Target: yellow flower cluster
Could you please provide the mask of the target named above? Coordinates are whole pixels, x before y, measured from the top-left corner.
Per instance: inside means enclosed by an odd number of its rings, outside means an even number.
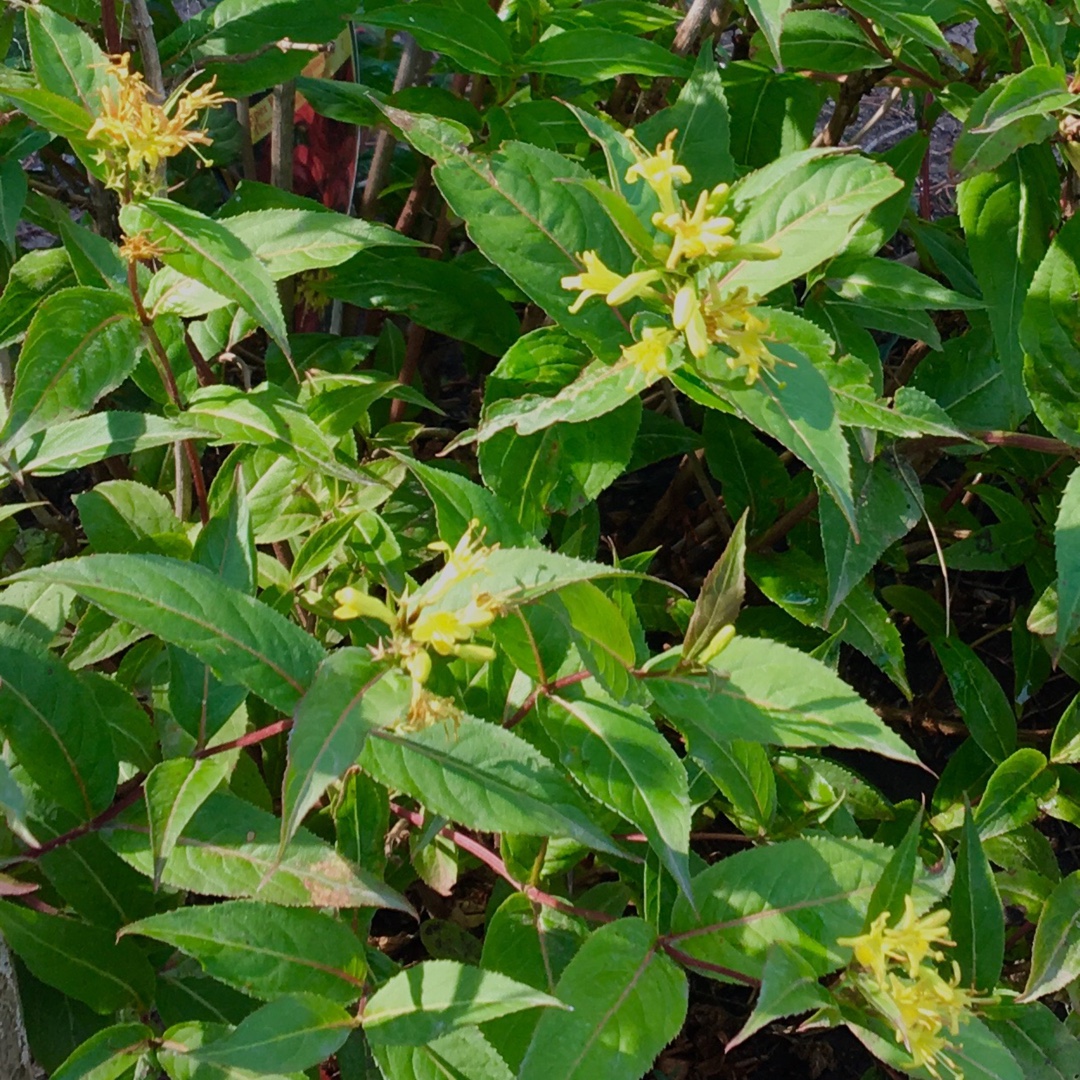
[[[131,70],[129,52],[111,58],[106,70],[107,77],[100,91],[101,111],[87,133],[88,140],[99,146],[95,159],[106,169],[106,185],[128,198],[150,195],[160,186],[159,169],[163,161],[189,148],[210,145],[212,141],[203,130],[191,128],[199,114],[209,108],[220,106],[228,99],[213,89],[213,81],[191,92],[181,87],[163,105],[155,102],[141,74]]]
[[[933,1077],[940,1077],[939,1066],[946,1066],[955,1080],[962,1080],[962,1073],[950,1057],[948,1035],[956,1036],[972,1005],[981,1000],[959,986],[960,972],[954,961],[951,978],[945,979],[934,965],[945,960],[945,954],[935,946],[955,946],[948,932],[949,911],[943,908],[922,917],[917,916],[911,896],[906,896],[904,914],[893,928],[888,926],[888,912],[878,915],[866,933],[852,938],[839,938],[838,945],[852,947],[855,963],[871,976],[856,981],[862,992],[895,1029],[897,1041],[905,1047],[915,1067],[925,1068]]]
[[[502,603],[490,594],[472,588],[470,600],[457,607],[440,606],[442,602],[460,585],[482,574],[486,560],[498,545],[487,547],[482,542],[482,536],[473,536],[478,523],[474,520],[453,549],[443,541],[428,545],[431,549],[443,553],[447,559],[440,571],[414,593],[406,592],[396,600],[396,611],[379,599],[352,587],[336,591],[334,617],[343,620],[365,617],[379,619],[391,629],[393,639],[386,651],[396,656],[413,681],[413,699],[407,723],[408,727],[420,727],[456,715],[455,706],[423,688],[432,669],[431,651],[442,657],[454,656],[477,664],[495,659],[495,650],[472,641],[476,632],[489,626],[502,611]]]
[[[623,350],[624,359],[650,377],[667,374],[672,368],[680,338],[693,358],[701,361],[715,344],[725,347],[724,359],[731,372],[742,374],[748,386],[758,379],[762,367],[771,367],[774,362],[766,343],[768,324],[753,312],[753,301],[744,288],[728,294],[715,280],[701,286],[702,271],[717,263],[776,258],[780,252],[764,244],[739,243],[733,235],[735,220],[721,214],[730,192],[726,183],[700,193],[692,210],[677,197],[676,188],[692,181],[690,171],[676,162],[673,144],[677,133],[673,130],[653,154],[646,153],[628,132],[637,160],[626,170],[626,183],[644,182],[654,193],[660,208],[650,219],[657,232],[655,263],[623,276],[608,268],[595,250],[581,253],[584,272],[561,279],[564,289],[581,291],[569,310],[576,314],[591,297],[602,296],[613,308],[640,297],[663,309],[671,318],[671,328],[646,327],[639,341]]]

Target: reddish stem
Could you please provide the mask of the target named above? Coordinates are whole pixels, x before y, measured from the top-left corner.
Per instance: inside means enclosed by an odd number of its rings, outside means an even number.
[[[472,855],[511,885],[514,890],[524,893],[530,900],[543,906],[550,907],[594,922],[605,923],[615,921],[615,917],[603,912],[580,908],[533,886],[518,882],[510,873],[502,859],[476,839],[447,825],[439,833],[460,849]],[[418,828],[424,826],[424,816],[391,802],[390,810],[399,818]]]
[[[107,52],[117,56],[121,51],[121,41],[116,9],[116,0],[102,0],[101,7],[102,25],[104,38]]]
[[[684,966],[714,973],[755,988],[760,988],[761,984],[760,980],[724,966],[697,958],[674,947],[666,939],[660,938],[660,946],[669,957]]]
[[[290,719],[283,719],[224,743],[199,750],[193,756],[197,759],[201,759],[219,754],[230,750],[242,748],[260,743],[291,729],[294,722]]]
[[[587,670],[562,677],[549,684],[537,687],[503,726],[508,729],[513,728],[525,718],[535,705],[540,696],[550,694],[568,686],[582,682],[589,678],[591,674]]]

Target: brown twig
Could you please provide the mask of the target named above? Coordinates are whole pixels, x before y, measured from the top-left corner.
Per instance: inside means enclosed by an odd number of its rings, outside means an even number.
[[[747,546],[753,552],[769,550],[792,530],[797,525],[810,516],[817,507],[819,498],[816,491],[809,495],[779,519],[768,529]]]
[[[121,52],[121,42],[119,26],[116,10],[116,0],[102,0],[101,5],[102,26],[104,39],[107,51],[115,56]]]
[[[148,9],[147,0],[129,0],[132,24],[138,43],[146,82],[161,102],[166,97],[160,57],[154,33],[153,22]]]

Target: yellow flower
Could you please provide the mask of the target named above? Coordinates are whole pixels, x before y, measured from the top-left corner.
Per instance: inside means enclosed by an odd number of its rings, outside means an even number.
[[[924,959],[928,957],[936,961],[944,960],[944,953],[931,947],[936,944],[954,946],[955,942],[950,939],[948,927],[951,912],[943,908],[921,917],[917,916],[911,895],[905,897],[905,910],[897,925],[885,933],[890,958],[906,964],[909,977],[915,978]]]
[[[675,163],[672,144],[678,131],[672,130],[663,143],[658,145],[653,155],[647,155],[635,145],[636,162],[628,168],[625,177],[626,183],[635,183],[641,178],[657,195],[662,211],[665,215],[678,213],[674,192],[674,185],[689,183],[692,176],[686,168]],[[626,132],[633,142],[632,132]]]
[[[339,590],[333,595],[338,606],[333,613],[334,619],[349,620],[364,617],[376,618],[392,626],[396,619],[385,603],[379,599],[350,586]]]
[[[181,87],[163,105],[155,102],[141,74],[130,70],[130,53],[112,57],[106,69],[108,77],[100,91],[101,111],[87,133],[88,140],[100,146],[95,159],[106,168],[106,185],[126,196],[151,194],[158,186],[157,172],[163,161],[197,145],[210,145],[212,141],[204,131],[189,128],[200,112],[223,104],[228,99],[213,90],[213,81],[191,92]]]
[[[473,600],[464,608],[458,611],[438,610],[421,607],[408,632],[414,642],[431,646],[439,655],[448,656],[457,652],[459,644],[470,640],[476,630],[490,625],[497,613],[495,609]]]
[[[651,378],[667,375],[670,369],[669,362],[671,358],[670,347],[677,337],[675,331],[653,327],[646,327],[642,333],[642,340],[623,349],[622,355],[640,371]]]
[[[595,251],[586,251],[579,256],[586,269],[582,274],[563,277],[561,281],[562,288],[570,290],[582,290],[580,295],[569,308],[570,313],[576,314],[587,300],[594,296],[603,295],[610,306],[616,306],[649,291],[649,286],[660,277],[659,271],[653,270],[636,272],[624,277],[609,269]]]
[[[741,288],[728,297],[721,297],[716,286],[712,286],[705,295],[701,308],[710,341],[727,345],[736,353],[725,360],[731,372],[744,372],[746,384],[751,386],[758,378],[762,367],[771,370],[776,360],[769,351],[764,337],[769,333],[768,323],[753,313],[751,301],[745,289]]]
[[[686,284],[677,292],[672,309],[673,324],[677,330],[684,331],[688,348],[695,358],[700,359],[706,354],[710,346],[708,330],[696,290],[692,284]]]
[[[956,1037],[962,1024],[968,1017],[973,995],[959,987],[959,969],[954,963],[952,981],[946,981],[932,968],[920,967],[916,978],[906,979],[890,973],[885,989],[886,1007],[896,1030],[897,1041],[904,1045],[916,1067],[923,1067],[934,1076],[939,1076],[938,1065],[944,1062],[954,1073],[958,1072],[944,1053],[950,1047],[944,1032]]]
[[[717,256],[735,246],[735,240],[729,235],[734,227],[734,219],[724,216],[709,216],[708,207],[711,193],[702,191],[692,212],[683,204],[681,212],[654,214],[653,223],[674,238],[672,246],[665,265],[668,270],[674,270],[681,258],[692,259]]]
[[[838,944],[853,948],[855,961],[873,973],[878,984],[883,986],[886,981],[885,969],[887,961],[903,964],[910,978],[916,978],[925,959],[944,960],[944,953],[932,947],[936,944],[951,946],[956,945],[949,937],[948,925],[951,912],[943,908],[920,917],[916,913],[913,899],[909,894],[904,901],[904,912],[895,927],[888,927],[888,911],[877,916],[866,933],[852,938],[839,939]]]
[[[454,547],[450,547],[445,541],[437,541],[428,545],[429,549],[443,553],[447,561],[438,573],[421,588],[411,601],[411,605],[415,608],[425,604],[432,605],[462,582],[480,574],[488,557],[499,548],[498,544],[488,547],[483,544],[483,532],[478,536],[472,535],[480,523],[473,519]]]
[[[883,986],[886,981],[887,958],[885,936],[889,915],[887,911],[878,915],[873,921],[868,931],[855,937],[838,939],[838,946],[852,948],[854,961],[860,966],[872,972],[877,983]]]

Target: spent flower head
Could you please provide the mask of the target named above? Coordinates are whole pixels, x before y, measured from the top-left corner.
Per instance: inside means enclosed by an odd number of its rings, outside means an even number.
[[[101,109],[87,133],[87,139],[98,147],[95,158],[106,170],[106,186],[129,198],[151,196],[160,186],[160,165],[186,149],[210,145],[212,141],[205,131],[193,126],[200,113],[223,104],[228,98],[213,90],[214,80],[192,91],[182,86],[164,103],[156,102],[141,73],[131,70],[129,52],[110,58],[106,71],[107,77],[100,91]]]

